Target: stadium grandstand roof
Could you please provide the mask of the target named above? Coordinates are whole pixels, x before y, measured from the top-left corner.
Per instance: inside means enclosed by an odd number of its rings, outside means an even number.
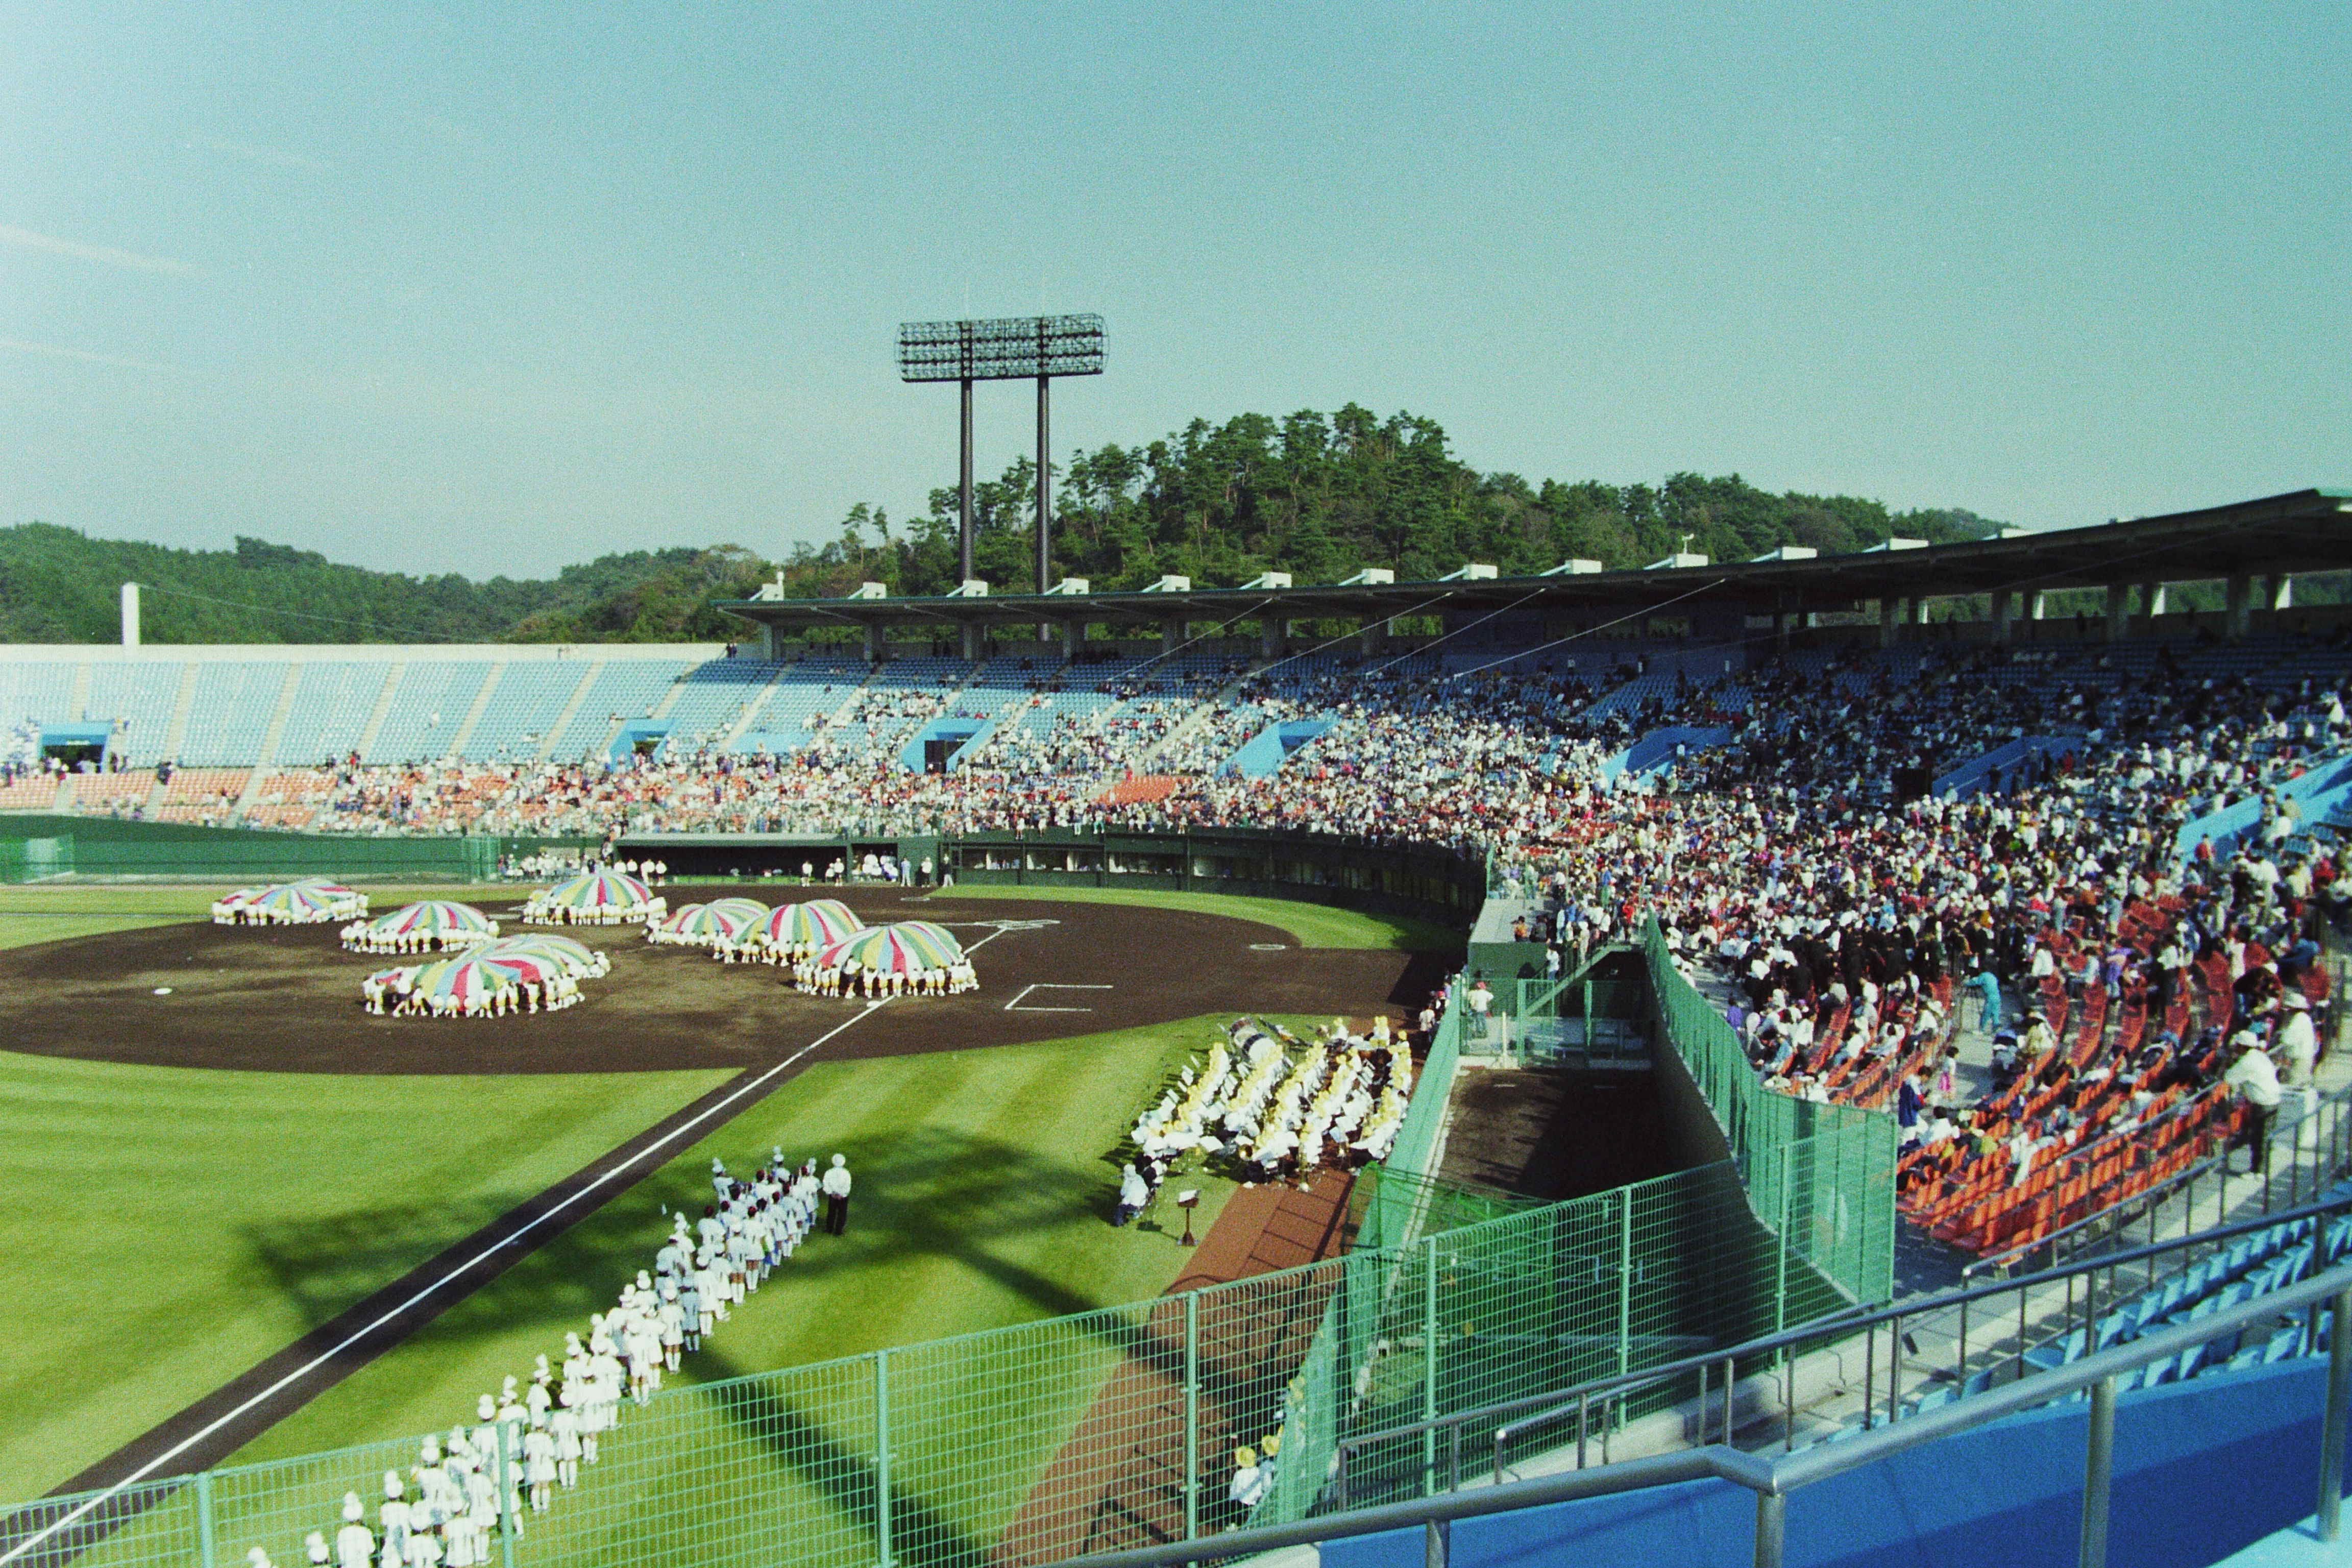
[[[1674,599],[1789,611],[1833,609],[1865,600],[1924,598],[2320,572],[2352,568],[2352,489],[2315,488],[2194,511],[1939,545],[1820,556],[1516,577],[1452,577],[1440,581],[1258,587],[1159,588],[1084,594],[833,598],[760,598],[725,602],[719,607],[782,634],[826,627],[955,626],[1075,621],[1155,626],[1181,617],[1190,620],[1347,618],[1374,619],[1514,606],[1597,607]]]

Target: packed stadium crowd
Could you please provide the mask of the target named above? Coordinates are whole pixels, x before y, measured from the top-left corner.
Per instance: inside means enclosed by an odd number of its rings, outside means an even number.
[[[365,835],[473,832],[597,838],[665,831],[803,834],[1265,826],[1480,854],[1554,948],[1553,971],[1654,915],[1673,952],[1719,984],[1759,1069],[1790,1093],[1897,1107],[1915,1142],[1948,1146],[1920,1166],[1949,1174],[1956,1146],[2001,1147],[2008,1179],[2152,1117],[2221,1114],[2214,1089],[2248,1051],[2288,1036],[2318,972],[2296,961],[2316,920],[2346,902],[2330,847],[2310,832],[2291,782],[2352,747],[2342,688],[2352,657],[2316,643],[2270,650],[2268,668],[2233,667],[2186,644],[2036,650],[1951,644],[1802,651],[1747,667],[1631,650],[1460,668],[1426,655],[1286,659],[1244,676],[1223,667],[1157,681],[1130,668],[1093,684],[1076,665],[1009,693],[877,684],[784,752],[673,749],[603,763],[442,763],[332,769],[315,826]],[[907,741],[943,713],[990,721],[959,766],[929,772],[903,765]],[[1964,1017],[2004,1037],[1990,1088],[1953,1063],[1950,1042]],[[1265,768],[1233,766],[1241,746],[1290,720],[1310,718],[1321,728]],[[2267,1112],[2306,1070],[2294,1046],[2280,1059],[2285,1083],[2239,1093],[2232,1128]],[[2218,846],[2191,826],[2236,807]],[[1137,793],[1114,787],[1148,773],[1165,787]]]

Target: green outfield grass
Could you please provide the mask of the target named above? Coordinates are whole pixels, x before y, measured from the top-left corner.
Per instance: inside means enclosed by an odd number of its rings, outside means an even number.
[[[0,1283],[15,1329],[0,1337],[0,1498],[26,1498],[50,1488],[530,1194],[561,1179],[730,1076],[724,1072],[492,1078],[335,1077],[152,1068],[0,1054]]]
[[[1290,932],[1304,947],[1444,952],[1462,950],[1465,939],[1461,931],[1412,917],[1375,915],[1308,901],[1194,891],[991,884],[956,885],[947,895],[961,898],[999,898],[1125,904],[1187,910],[1259,921]]]
[[[967,1052],[820,1063],[420,1333],[253,1443],[239,1460],[280,1457],[450,1426],[509,1373],[527,1377],[537,1352],[560,1362],[564,1331],[581,1330],[652,1257],[667,1229],[664,1206],[702,1209],[713,1155],[746,1171],[780,1143],[790,1159],[846,1154],[857,1184],[846,1237],[814,1237],[688,1363],[688,1383],[809,1363],[1152,1297],[1174,1280],[1184,1257],[1174,1234],[1150,1219],[1123,1231],[1108,1225],[1118,1170],[1108,1157],[1161,1081],[1213,1040],[1223,1018],[1202,1018],[1139,1030]],[[1185,1175],[1204,1193],[1194,1225],[1204,1235],[1234,1188],[1223,1179]]]
[[[211,902],[238,883],[232,879],[198,885],[158,884],[24,886],[0,888],[0,949],[209,918]],[[367,889],[377,910],[389,909],[414,899],[435,898],[479,902],[520,901],[529,889],[513,884],[443,885],[398,887],[370,886]]]

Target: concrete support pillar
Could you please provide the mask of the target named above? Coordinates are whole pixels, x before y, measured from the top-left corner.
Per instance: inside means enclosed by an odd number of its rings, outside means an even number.
[[[1081,618],[1067,618],[1059,623],[1062,641],[1066,658],[1075,658],[1087,641],[1087,623]]]
[[[1356,638],[1356,650],[1362,658],[1372,658],[1385,650],[1388,623],[1381,620],[1368,620],[1361,625]]]
[[[2012,640],[2013,627],[2019,609],[2018,590],[2004,588],[1995,590],[1992,595],[1992,619],[1993,641],[1997,644],[2008,644]]]
[[[1181,617],[1166,617],[1160,623],[1163,655],[1175,649],[1185,641],[1188,628],[1186,621]]]
[[[1926,595],[1915,595],[1907,604],[1906,622],[1912,626],[1924,626],[1929,624],[1929,612],[1930,599]]]
[[[887,658],[887,646],[881,626],[869,625],[865,628],[864,637],[865,657],[869,664],[878,664]]]
[[[2294,608],[2294,579],[2290,574],[2279,573],[2271,575],[2267,580],[2266,605],[2273,613]]]
[[[1286,651],[1286,622],[1277,616],[1271,616],[1261,620],[1261,653],[1264,658],[1270,660],[1282,658]]]
[[[2252,582],[2249,575],[2241,574],[2231,576],[2226,580],[2224,634],[2228,641],[2242,640],[2249,628],[2252,597]]]
[[[2111,643],[2122,640],[2127,636],[2131,592],[2128,584],[2110,584],[2105,587],[2104,616],[2104,634],[2105,640]]]
[[[2038,622],[2046,618],[2047,594],[2042,591],[2037,590],[2031,592],[2028,597],[2029,607],[2028,614],[2029,618]]]
[[[2166,585],[2160,582],[2151,580],[2143,582],[2139,586],[2139,613],[2144,632],[2152,636],[2156,629],[2157,619],[2167,612],[2167,596]]]
[[[1879,601],[1878,645],[1882,647],[1895,647],[1898,639],[1898,629],[1902,617],[1903,600],[1893,597],[1882,597]]]
[[[967,623],[961,629],[961,649],[962,658],[968,661],[977,661],[982,658],[984,650],[984,633],[982,628],[975,624]]]
[[[1776,609],[1773,614],[1775,647],[1777,651],[1785,653],[1790,647],[1795,616],[1794,613],[1782,609]]]

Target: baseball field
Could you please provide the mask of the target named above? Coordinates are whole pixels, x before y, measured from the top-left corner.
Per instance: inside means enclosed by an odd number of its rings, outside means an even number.
[[[1455,939],[1428,929],[1303,904],[1179,894],[1033,897],[1034,889],[961,890],[910,908],[898,890],[851,894],[869,919],[917,916],[957,925],[983,978],[977,994],[865,1005],[791,994],[772,969],[647,946],[624,927],[582,931],[614,959],[577,1009],[501,1019],[385,1019],[361,1012],[355,983],[373,961],[340,951],[329,927],[217,928],[202,920],[216,888],[11,889],[0,897],[0,1272],[26,1331],[0,1337],[0,1489],[18,1497],[443,1429],[601,1308],[652,1258],[673,1208],[704,1203],[712,1157],[746,1170],[780,1146],[792,1160],[844,1153],[858,1183],[846,1237],[813,1238],[680,1374],[693,1382],[790,1366],[1155,1296],[1175,1278],[1183,1254],[1156,1215],[1123,1231],[1108,1226],[1119,1142],[1136,1111],[1238,1011],[1306,1020],[1417,1005],[1418,951]],[[499,914],[520,896],[508,887],[455,891]],[[1198,1226],[1212,1226],[1230,1188],[1205,1178]],[[375,889],[378,910],[406,895]]]

